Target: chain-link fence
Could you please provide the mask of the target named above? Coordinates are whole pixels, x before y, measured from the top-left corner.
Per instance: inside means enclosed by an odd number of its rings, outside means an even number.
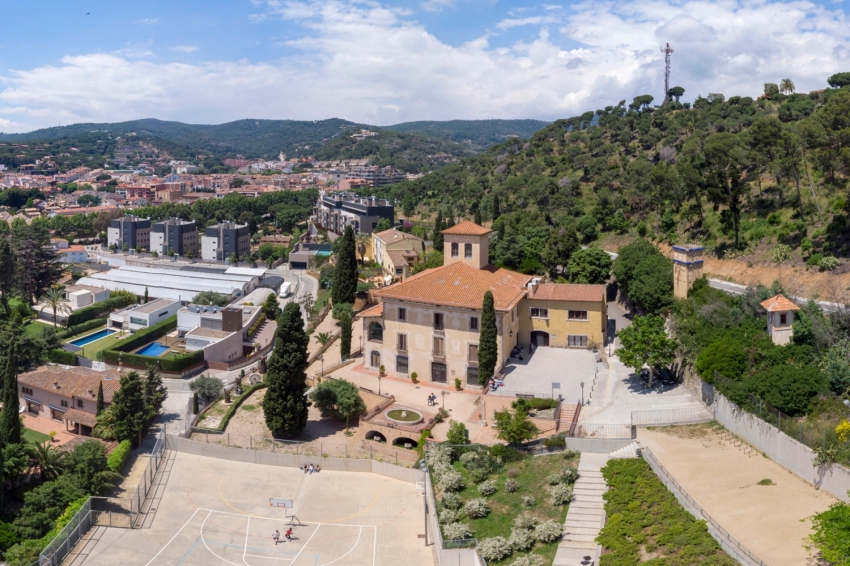
[[[165,431],[163,428],[159,433],[145,469],[137,488],[132,496],[129,511],[130,514],[135,513],[132,524],[135,528],[137,519],[146,511],[143,507],[146,499],[151,489],[154,484],[154,480],[158,472],[165,461]]]

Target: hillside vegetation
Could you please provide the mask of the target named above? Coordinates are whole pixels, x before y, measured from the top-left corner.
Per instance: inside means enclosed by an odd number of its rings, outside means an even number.
[[[527,140],[514,139],[420,179],[380,189],[379,193],[394,198],[407,217],[429,223],[438,211],[445,217],[470,217],[492,222],[497,234],[491,248],[491,262],[511,268],[542,273],[567,265],[577,238],[587,244],[606,234],[640,235],[671,242],[701,241],[709,255],[732,258],[752,251],[760,243],[779,250],[778,262],[801,256],[818,268],[834,269],[838,264],[823,257],[847,256],[847,180],[850,173],[850,91],[848,86],[807,94],[782,94],[767,85],[771,98],[729,97],[717,94],[697,98],[693,105],[676,103],[653,109],[649,95],[550,124]]]
[[[526,119],[527,120],[464,120],[407,122],[381,128],[385,130],[412,133],[418,133],[466,145],[468,149],[480,151],[514,137],[527,138],[550,123],[548,122]]]

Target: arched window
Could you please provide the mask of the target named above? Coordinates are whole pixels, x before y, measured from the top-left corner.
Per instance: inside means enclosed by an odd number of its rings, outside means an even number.
[[[380,367],[381,363],[380,351],[373,350],[371,353],[371,366],[374,367]]]
[[[383,328],[380,323],[376,322],[371,322],[369,326],[368,339],[372,341],[383,342]]]

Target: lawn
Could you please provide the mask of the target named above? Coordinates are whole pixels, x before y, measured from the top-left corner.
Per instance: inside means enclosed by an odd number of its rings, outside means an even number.
[[[328,302],[331,296],[331,289],[320,288],[317,294],[317,298],[314,304],[313,310],[314,314],[319,312],[328,305]]]
[[[97,360],[97,356],[100,351],[108,349],[114,346],[118,342],[127,337],[127,333],[121,336],[121,332],[116,332],[116,333],[86,345],[81,349],[83,350],[77,352],[77,355],[93,360]],[[85,334],[97,331],[93,330]]]
[[[47,326],[42,323],[38,322],[30,322],[24,326],[24,332],[27,336],[32,337],[42,336],[41,335],[43,331]]]
[[[579,453],[567,452],[537,457],[526,457],[519,461],[506,463],[503,470],[488,477],[496,483],[497,491],[486,499],[492,511],[485,517],[475,519],[465,518],[461,521],[468,523],[474,532],[474,536],[480,543],[483,539],[498,536],[509,538],[516,517],[522,514],[535,517],[539,523],[551,520],[562,525],[566,517],[568,505],[561,506],[552,504],[549,499],[549,487],[548,476],[562,472],[567,467],[577,468]],[[459,460],[451,464],[462,476],[465,487],[459,494],[464,504],[469,500],[481,497],[470,473]],[[546,544],[537,541],[531,551],[543,557],[546,564],[551,564],[557,551],[558,541]],[[510,478],[518,483],[519,488],[513,493],[506,491],[505,482]],[[515,552],[510,556],[499,562],[488,561],[488,563],[509,563],[525,552]],[[536,505],[529,507],[523,505],[523,496],[533,496],[536,500]],[[437,505],[442,511],[442,504]]]
[[[715,539],[711,537],[704,522],[698,521],[680,505],[674,496],[657,477],[647,462],[641,459],[617,459],[611,461],[601,470],[609,489],[604,495],[607,523],[596,540],[608,551],[601,557],[600,566],[636,565],[645,562],[678,566],[732,566],[738,563],[724,552]]]
[[[34,430],[26,428],[23,428],[22,435],[23,439],[30,443],[37,444],[41,444],[49,440],[49,436]]]

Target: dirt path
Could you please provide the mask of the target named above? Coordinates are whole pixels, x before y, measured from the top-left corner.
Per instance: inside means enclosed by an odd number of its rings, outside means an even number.
[[[745,451],[724,440],[718,429],[710,425],[685,426],[651,430],[639,429],[638,440],[642,445],[648,447],[679,484],[725,529],[742,544],[771,566],[801,566],[807,564],[810,555],[803,545],[812,528],[806,518],[827,508],[835,499],[805,482],[767,458],[751,450]],[[774,485],[759,485],[760,481],[770,479]]]

